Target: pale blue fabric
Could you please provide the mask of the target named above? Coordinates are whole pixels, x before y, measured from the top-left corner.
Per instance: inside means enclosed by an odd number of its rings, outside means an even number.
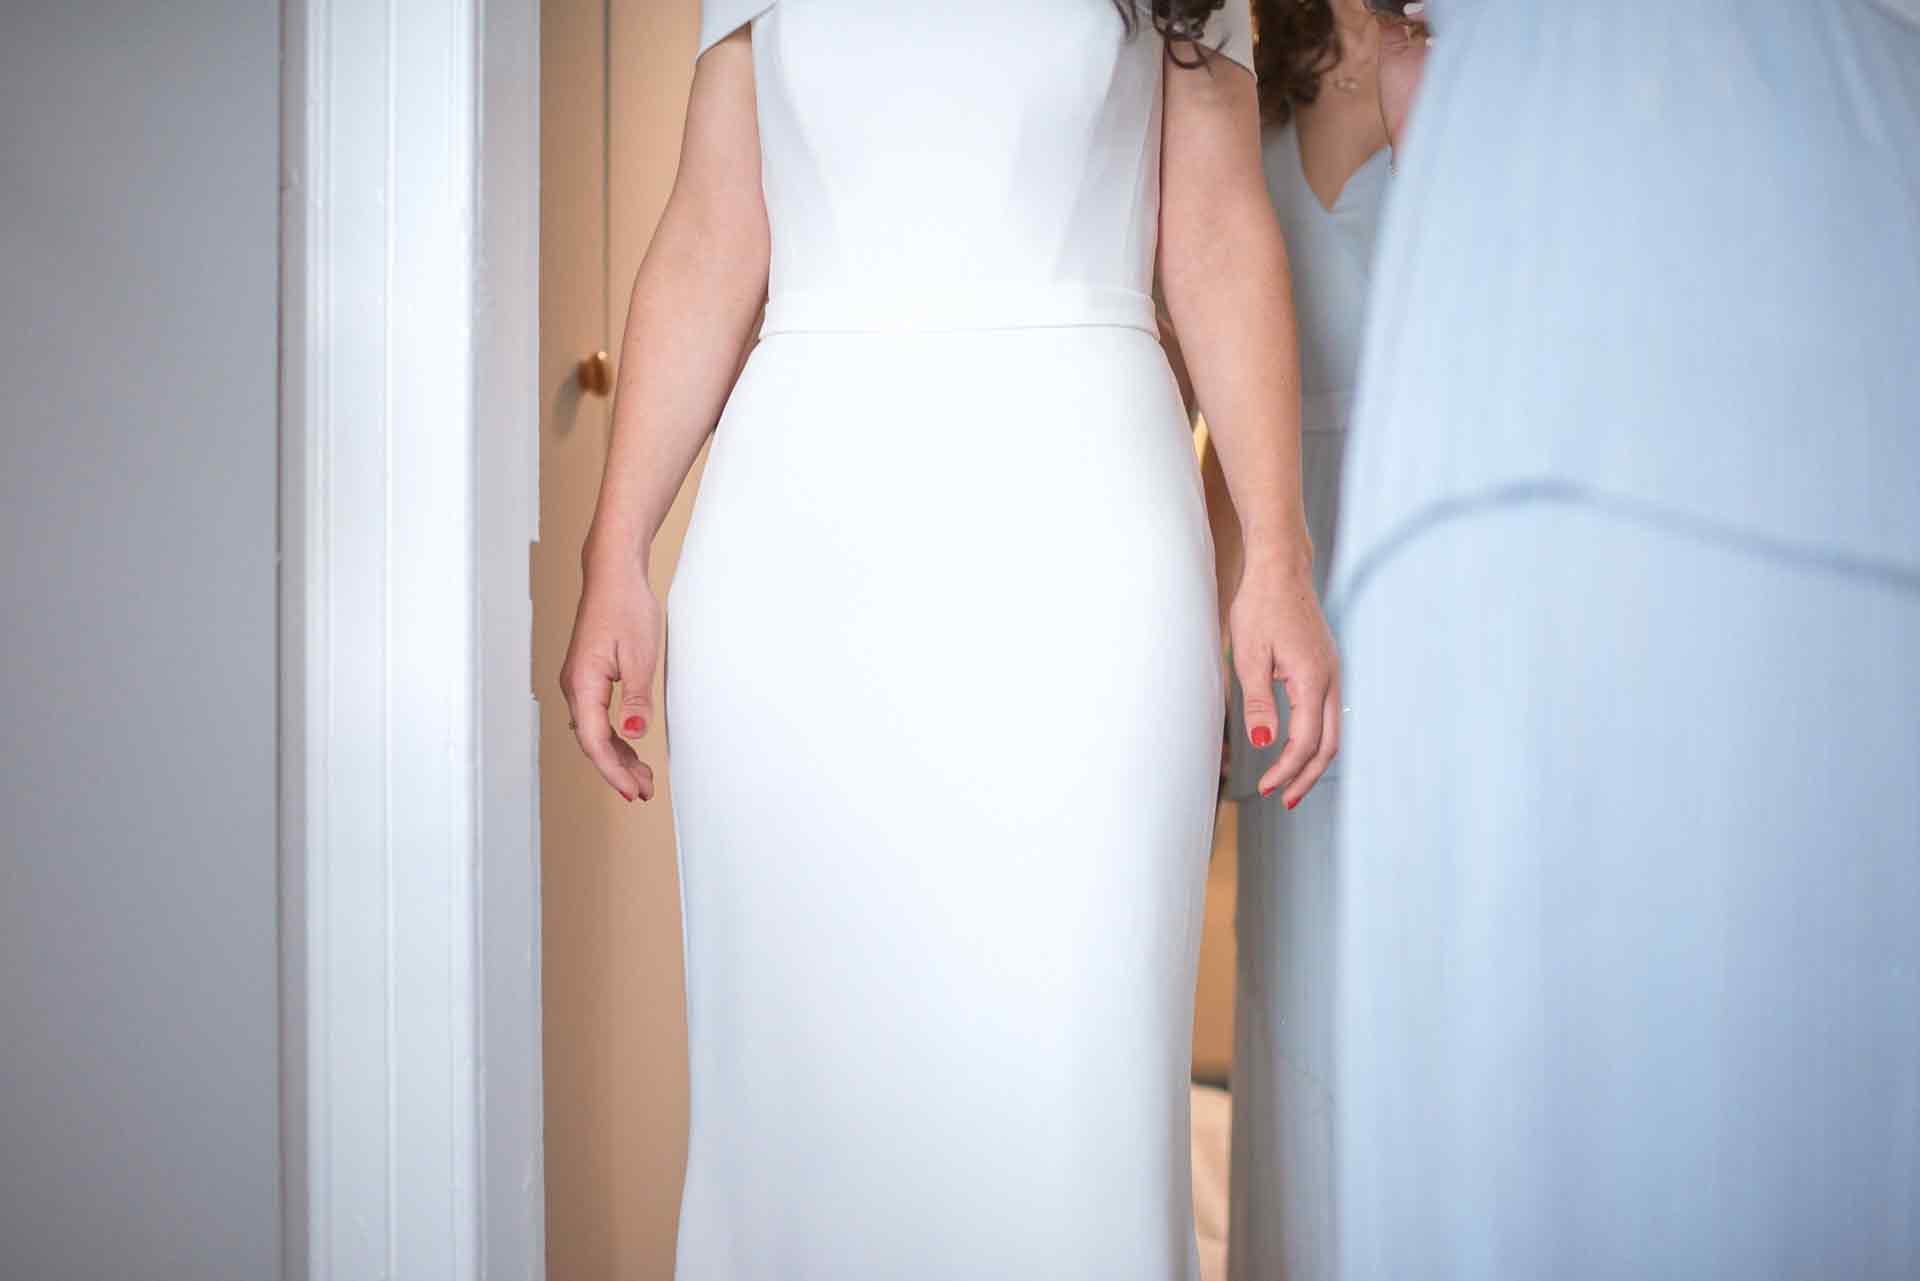
[[[1231,699],[1230,793],[1239,799],[1234,1100],[1228,1268],[1231,1281],[1327,1281],[1335,1275],[1332,1064],[1334,825],[1340,785],[1338,763],[1295,811],[1286,811],[1279,797],[1258,798],[1256,783],[1281,748],[1255,750],[1248,744],[1237,681]],[[1302,478],[1308,525],[1316,547],[1316,588],[1324,590],[1326,569],[1335,547],[1341,468],[1359,358],[1375,237],[1388,182],[1388,154],[1380,150],[1352,175],[1328,210],[1306,181],[1295,128],[1269,129],[1261,146],[1268,187],[1288,246],[1300,347],[1303,397]]]
[[[1334,892],[1338,882],[1334,838],[1342,779],[1323,779],[1292,812],[1276,798],[1241,802],[1238,812],[1238,863],[1235,888],[1236,984],[1231,1086],[1234,1104],[1231,1156],[1228,1281],[1329,1281],[1337,1275],[1333,1119]]]
[[[1866,0],[1754,4],[1740,0],[1625,0],[1594,6],[1491,0],[1442,0],[1442,29],[1394,198],[1405,211],[1386,228],[1368,349],[1394,362],[1367,382],[1359,412],[1375,437],[1350,464],[1337,595],[1423,518],[1517,489],[1575,490],[1695,518],[1718,528],[1920,580],[1920,35],[1920,25]]]
[[[1353,719],[1339,828],[1335,1109],[1339,1245],[1346,1281],[1640,1281],[1907,1281],[1920,1276],[1920,619],[1920,593],[1578,502],[1511,503],[1434,526],[1385,563],[1346,614]]]
[[[1538,5],[1529,0],[1441,0],[1439,39],[1382,240],[1332,594],[1347,659],[1349,717],[1339,832],[1335,1118],[1341,1274],[1352,1281],[1663,1278],[1907,1281],[1920,1275],[1920,28],[1890,5],[1854,0]]]

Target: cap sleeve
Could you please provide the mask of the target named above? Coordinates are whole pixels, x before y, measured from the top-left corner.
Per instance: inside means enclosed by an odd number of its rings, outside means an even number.
[[[772,7],[775,0],[702,0],[698,52],[696,57]]]
[[[1223,6],[1214,13],[1207,26],[1208,42],[1222,53],[1250,71],[1254,71],[1254,42],[1250,11],[1250,0],[1225,0]]]
[[[1205,31],[1205,40],[1208,45],[1250,71],[1254,71],[1253,34],[1249,0],[1224,0],[1223,4],[1209,16]],[[1136,7],[1145,15],[1152,16],[1153,0],[1134,0]]]

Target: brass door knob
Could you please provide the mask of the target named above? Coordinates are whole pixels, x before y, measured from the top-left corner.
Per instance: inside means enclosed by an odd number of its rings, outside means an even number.
[[[577,381],[584,392],[598,396],[607,396],[613,387],[613,369],[609,354],[604,351],[598,351],[579,361],[576,371]]]

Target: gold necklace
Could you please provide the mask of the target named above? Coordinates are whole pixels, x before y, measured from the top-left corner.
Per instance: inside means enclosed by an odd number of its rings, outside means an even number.
[[[1342,22],[1336,12],[1335,23],[1343,64],[1352,64],[1357,53],[1363,62],[1373,53],[1377,40],[1370,29],[1374,23],[1372,18],[1366,18],[1362,24],[1350,26]],[[1341,93],[1350,94],[1358,92],[1362,86],[1362,78],[1350,71],[1341,74],[1337,68],[1332,80],[1333,87]]]

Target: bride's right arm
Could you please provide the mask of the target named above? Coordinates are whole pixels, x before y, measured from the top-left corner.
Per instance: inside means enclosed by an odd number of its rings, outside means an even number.
[[[750,35],[745,27],[704,53],[696,66],[676,182],[633,285],[612,412],[612,436],[593,520],[582,553],[584,588],[561,680],[577,739],[608,783],[626,799],[652,796],[652,772],[623,738],[638,738],[652,724],[651,687],[659,640],[659,605],[646,575],[651,542],[724,406],[767,287],[770,243],[761,182]],[[617,737],[607,713],[615,681],[623,685]]]

